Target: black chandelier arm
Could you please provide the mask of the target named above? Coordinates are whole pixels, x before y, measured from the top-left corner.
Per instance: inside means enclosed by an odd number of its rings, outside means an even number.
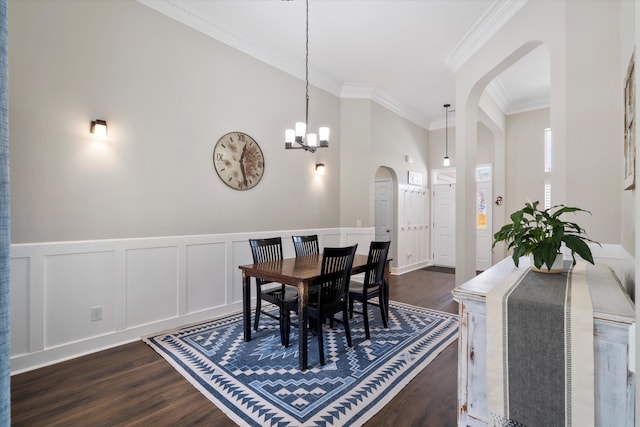
[[[301,142],[296,141],[295,143],[299,145],[287,144],[285,145],[285,149],[302,149],[308,152],[315,153],[318,147],[313,147],[308,145]]]

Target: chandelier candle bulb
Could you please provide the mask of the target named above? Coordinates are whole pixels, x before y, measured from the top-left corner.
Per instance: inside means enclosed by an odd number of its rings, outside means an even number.
[[[314,133],[312,133],[307,135],[307,144],[311,147],[316,147],[317,145],[317,135]]]
[[[287,129],[285,132],[285,146],[287,147],[291,147],[292,144],[295,140],[295,131],[292,129]]]
[[[306,123],[300,122],[296,122],[295,129],[295,133],[296,141],[301,141],[304,136],[306,132]]]
[[[329,137],[330,133],[330,129],[327,127],[320,127],[319,130],[319,135],[320,145],[325,147],[328,146]]]

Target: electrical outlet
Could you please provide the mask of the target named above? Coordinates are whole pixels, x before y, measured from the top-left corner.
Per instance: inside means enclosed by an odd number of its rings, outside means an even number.
[[[101,306],[94,306],[96,307],[91,307],[90,311],[91,315],[91,321],[97,321],[102,320],[103,311],[103,307]]]

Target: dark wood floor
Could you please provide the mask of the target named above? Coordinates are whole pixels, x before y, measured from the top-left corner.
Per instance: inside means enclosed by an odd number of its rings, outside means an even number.
[[[11,378],[12,426],[114,426],[118,425],[137,426],[229,426],[234,424],[217,407],[204,397],[173,368],[143,342],[136,342],[15,376]],[[456,425],[457,341],[450,345],[419,374],[388,404],[368,422],[366,426],[395,426],[446,427]],[[390,298],[394,300],[457,314],[457,304],[452,299],[450,291],[454,288],[454,274],[418,270],[404,275],[391,277]]]

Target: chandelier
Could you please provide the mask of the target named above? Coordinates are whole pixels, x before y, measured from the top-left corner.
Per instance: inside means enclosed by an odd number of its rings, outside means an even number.
[[[306,72],[305,76],[306,84],[306,109],[305,122],[297,122],[294,129],[287,129],[285,132],[285,149],[303,149],[310,152],[315,152],[317,148],[321,148],[328,147],[329,143],[329,135],[330,131],[328,127],[319,127],[318,134],[312,133],[306,134],[309,121],[309,30],[309,1],[306,0],[306,49],[305,66]]]
[[[448,109],[450,106],[450,104],[444,104],[445,112],[445,156],[443,160],[443,166],[447,167],[450,166],[450,159],[448,156]]]

